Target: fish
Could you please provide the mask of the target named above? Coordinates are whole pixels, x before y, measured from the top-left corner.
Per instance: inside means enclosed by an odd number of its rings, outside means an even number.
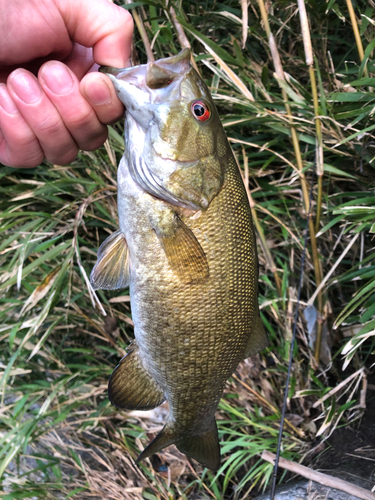
[[[126,410],[149,410],[169,401],[169,415],[165,426],[139,456],[136,464],[173,443],[183,453],[216,472],[220,465],[220,448],[215,414],[227,380],[242,360],[263,350],[268,344],[258,307],[258,259],[250,207],[244,183],[208,88],[190,62],[190,51],[185,49],[176,55],[125,69],[105,69],[125,107],[125,150],[118,169],[118,205],[119,229],[109,236],[100,247],[90,279],[94,289],[115,290],[129,287],[135,339],[111,375],[108,387],[109,400],[115,407]]]

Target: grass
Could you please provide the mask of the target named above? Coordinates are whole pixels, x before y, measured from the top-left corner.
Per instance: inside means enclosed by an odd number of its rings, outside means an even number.
[[[259,460],[263,448],[275,452],[290,343],[306,217],[305,185],[309,188],[321,133],[323,175],[314,178],[314,221],[318,226],[316,234],[310,229],[303,285],[302,312],[309,304],[310,320],[300,313],[282,454],[288,459],[309,463],[336,428],[359,419],[365,410],[363,392],[366,388],[366,368],[374,364],[375,327],[374,204],[374,130],[373,117],[375,84],[373,6],[357,1],[354,10],[364,51],[361,62],[346,2],[306,2],[312,40],[318,103],[314,102],[310,67],[306,65],[297,4],[275,1],[262,13],[256,2],[249,5],[247,40],[242,50],[243,12],[238,1],[210,2],[174,4],[176,16],[190,42],[198,68],[212,91],[236,157],[246,180],[259,239],[261,312],[272,344],[260,357],[244,361],[229,382],[217,415],[223,454],[222,466],[216,476],[190,462],[173,448],[136,467],[133,461],[139,450],[161,427],[167,411],[164,407],[148,412],[119,412],[109,405],[106,393],[107,379],[134,334],[127,292],[93,292],[87,282],[100,242],[117,227],[116,173],[123,146],[121,124],[111,128],[107,145],[94,153],[81,153],[74,163],[64,166],[44,164],[33,170],[1,167],[0,230],[0,496],[7,500],[19,498],[90,498],[157,499],[246,498],[268,486],[272,471],[270,464]],[[143,1],[125,6],[137,11],[156,58],[178,52],[176,27],[167,6],[160,2]],[[135,40],[136,56],[141,63],[147,61],[144,45],[137,32]],[[319,367],[313,358],[318,329],[323,333]],[[272,32],[281,61],[281,71],[268,43]],[[318,116],[321,126],[320,133],[315,124]],[[314,259],[314,238],[318,260]]]

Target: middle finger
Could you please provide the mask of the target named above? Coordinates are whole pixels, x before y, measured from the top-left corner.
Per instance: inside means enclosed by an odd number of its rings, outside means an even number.
[[[31,73],[23,69],[18,69],[10,74],[8,78],[8,90],[22,115],[37,138],[44,152],[46,159],[53,163],[64,164],[70,163],[76,156],[78,148],[70,133],[65,126],[61,117],[58,111],[54,105],[43,91],[36,77]]]
[[[107,127],[99,122],[97,115],[92,107],[83,96],[80,91],[78,79],[72,71],[63,63],[56,61],[51,61],[41,66],[38,76],[44,91],[55,106],[63,120],[67,128],[80,148],[86,150],[95,150],[103,144],[107,137]]]

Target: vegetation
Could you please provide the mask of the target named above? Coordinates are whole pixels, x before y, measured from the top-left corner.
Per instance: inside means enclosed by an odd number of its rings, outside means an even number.
[[[373,1],[352,3],[308,0],[306,6],[311,32],[313,58],[301,35],[301,20],[297,4],[280,0],[267,4],[234,0],[190,2],[183,0],[172,9],[160,0],[143,0],[123,6],[136,13],[139,27],[134,44],[134,63],[147,61],[145,44],[149,39],[155,59],[179,52],[182,30],[191,45],[197,66],[211,89],[247,186],[259,240],[261,312],[272,344],[261,356],[244,361],[228,384],[217,415],[223,454],[222,467],[216,475],[191,463],[173,447],[137,467],[133,461],[138,452],[161,427],[167,411],[165,406],[149,412],[119,412],[109,405],[106,393],[107,379],[134,334],[127,292],[94,292],[87,281],[100,243],[118,226],[116,204],[116,171],[123,147],[121,123],[112,128],[106,146],[94,153],[81,153],[76,162],[63,166],[44,164],[33,170],[1,167],[0,232],[0,477],[0,496],[7,500],[19,498],[197,499],[206,498],[248,498],[268,485],[273,467],[259,458],[263,449],[275,452],[285,382],[311,183],[313,195],[302,296],[282,453],[288,459],[309,463],[338,425],[345,425],[360,418],[365,410],[367,369],[374,363],[375,325],[374,205],[375,153],[373,113],[375,79]]]

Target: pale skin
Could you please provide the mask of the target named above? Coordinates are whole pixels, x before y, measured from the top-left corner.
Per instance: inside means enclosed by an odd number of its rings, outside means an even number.
[[[0,31],[1,35],[0,54],[0,164],[15,167],[37,167],[44,159],[59,165],[70,163],[75,159],[79,150],[95,150],[103,144],[107,137],[107,125],[116,121],[122,116],[124,110],[108,77],[94,70],[98,64],[124,68],[128,64],[133,30],[133,21],[128,11],[105,0],[0,0]]]

